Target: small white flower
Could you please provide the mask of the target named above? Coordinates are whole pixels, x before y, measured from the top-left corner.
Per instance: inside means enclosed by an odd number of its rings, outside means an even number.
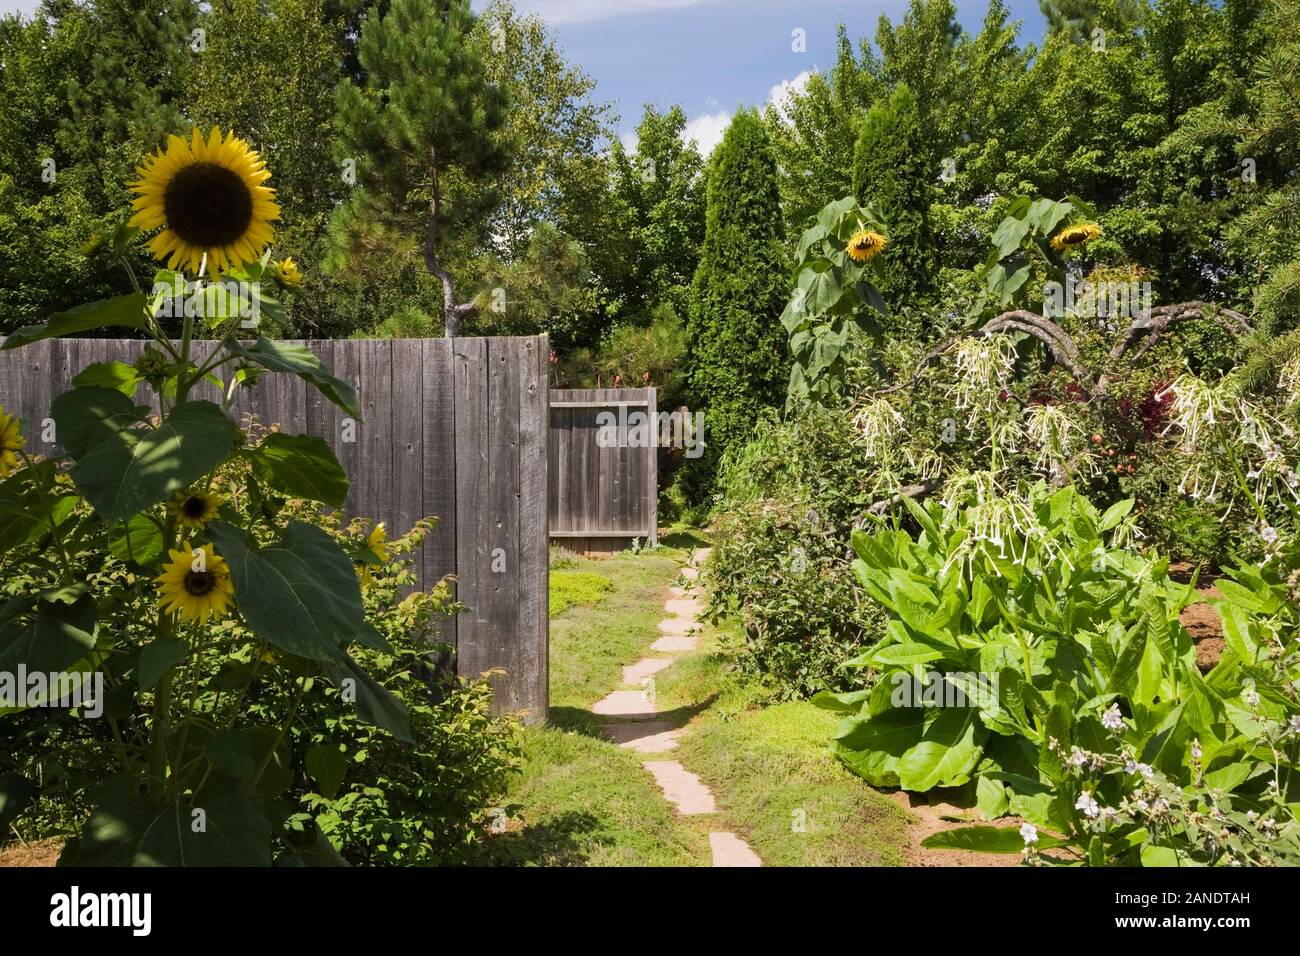
[[[1278,539],[1278,533],[1274,527],[1266,526],[1260,530],[1260,536],[1265,543],[1272,544]]]
[[[1069,765],[1076,767],[1081,767],[1088,763],[1090,758],[1087,753],[1076,746],[1072,746],[1070,755],[1067,761]]]
[[[1199,738],[1194,738],[1191,744],[1191,754],[1192,758],[1197,760],[1201,759],[1203,753]]]
[[[1081,810],[1090,819],[1095,819],[1100,815],[1101,811],[1099,806],[1089,791],[1083,791],[1080,795],[1075,804],[1075,808]]]
[[[1253,708],[1258,706],[1260,702],[1260,697],[1257,691],[1252,687],[1247,689],[1243,695],[1245,701],[1249,707]]]
[[[1150,810],[1150,806],[1147,801],[1143,799],[1139,799],[1134,804],[1137,809],[1142,812],[1145,813]]]
[[[1289,728],[1292,734],[1300,734],[1300,715],[1294,715],[1289,718]]]
[[[1101,715],[1101,724],[1108,730],[1117,732],[1123,730],[1124,726],[1124,721],[1117,704],[1113,704]]]
[[[1020,834],[1026,846],[1032,845],[1038,843],[1038,833],[1035,826],[1029,823],[1023,823],[1019,829]]]

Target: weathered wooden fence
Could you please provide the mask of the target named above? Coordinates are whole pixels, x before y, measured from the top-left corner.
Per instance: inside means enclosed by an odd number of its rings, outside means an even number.
[[[457,575],[457,597],[471,609],[443,628],[443,639],[456,646],[459,673],[473,676],[498,667],[506,674],[493,680],[496,708],[544,721],[548,707],[548,436],[547,337],[308,341],[304,342],[336,376],[357,387],[363,419],[357,423],[296,376],[267,373],[231,407],[233,418],[251,414],[265,424],[279,423],[285,432],[317,435],[329,442],[352,481],[345,511],[385,522],[391,534],[403,534],[421,518],[437,516],[441,521],[418,555],[416,569],[425,588],[447,574]],[[133,362],[147,343],[133,340],[55,339],[0,353],[0,405],[26,419],[29,448],[38,454],[52,451],[41,443],[41,422],[48,417],[51,403],[87,364],[112,360]],[[218,399],[211,387],[195,398]],[[211,343],[199,343],[200,355]]]
[[[580,552],[604,552],[625,546],[634,538],[642,538],[649,544],[657,543],[657,459],[658,455],[657,392],[655,388],[550,390],[549,491],[550,534],[553,541]]]

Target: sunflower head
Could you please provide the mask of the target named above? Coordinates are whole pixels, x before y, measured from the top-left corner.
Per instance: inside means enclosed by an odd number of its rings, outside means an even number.
[[[6,478],[18,470],[19,461],[18,454],[24,446],[24,440],[22,436],[18,419],[0,408],[0,479]]]
[[[178,524],[183,527],[198,530],[203,528],[218,517],[220,505],[225,501],[222,497],[214,493],[201,491],[183,491],[175,494],[166,502],[166,508],[169,514],[175,517]]]
[[[858,262],[866,262],[881,252],[887,244],[886,238],[881,234],[872,230],[860,229],[850,238],[845,250],[851,258]]]
[[[1067,226],[1058,232],[1050,241],[1051,248],[1058,252],[1070,248],[1083,245],[1101,236],[1102,232],[1100,227],[1094,222],[1083,222]]]
[[[147,245],[156,258],[172,269],[183,267],[197,275],[205,256],[212,277],[257,259],[274,238],[270,222],[279,218],[280,208],[274,201],[274,190],[264,185],[270,175],[260,157],[245,141],[214,127],[205,140],[198,128],[193,128],[189,142],[175,135],[169,137],[167,148],[149,156],[137,170],[140,179],[130,185],[136,195],[129,224],[143,230],[162,229]]]
[[[287,257],[274,265],[274,273],[277,281],[283,288],[290,289],[296,288],[301,284],[302,276],[298,266],[292,257]]]
[[[228,567],[223,559],[215,554],[210,543],[197,549],[183,543],[181,549],[168,551],[171,559],[155,582],[159,590],[159,603],[162,610],[178,614],[183,620],[204,624],[209,618],[221,618],[227,614],[232,603],[234,594]]]

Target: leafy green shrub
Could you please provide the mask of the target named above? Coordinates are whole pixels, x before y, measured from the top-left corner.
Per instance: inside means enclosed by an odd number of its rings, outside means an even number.
[[[866,592],[893,614],[882,641],[849,663],[881,672],[871,690],[819,697],[819,703],[847,714],[831,746],[849,767],[873,784],[919,791],[970,784],[986,819],[1013,812],[1029,822],[1017,832],[978,827],[936,837],[928,844],[1025,853],[1034,862],[1140,863],[1158,865],[1183,860],[1204,863],[1296,861],[1300,846],[1291,771],[1300,746],[1293,609],[1287,609],[1280,575],[1239,567],[1220,602],[1229,652],[1203,676],[1178,613],[1194,599],[1194,586],[1170,582],[1165,559],[1141,557],[1116,546],[1132,536],[1129,500],[1100,513],[1071,487],[1049,494],[1040,486],[1024,496],[975,493],[942,506],[907,504],[922,532],[916,537],[894,526],[855,535],[853,572]],[[917,679],[932,696],[914,696]]]
[[[846,542],[865,500],[864,475],[851,452],[854,436],[851,422],[846,414],[811,406],[789,423],[764,418],[752,442],[726,456],[720,478],[721,500],[713,537],[714,549],[708,565],[713,614],[735,613],[743,624],[744,645],[734,649],[743,668],[774,680],[783,696],[803,696],[825,688],[842,689],[860,684],[860,676],[841,667],[845,657],[880,633],[881,617],[877,610],[864,606],[839,570],[848,553]]]

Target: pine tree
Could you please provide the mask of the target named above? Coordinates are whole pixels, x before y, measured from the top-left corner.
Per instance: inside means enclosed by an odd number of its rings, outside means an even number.
[[[346,246],[349,236],[369,232],[375,224],[407,238],[419,237],[424,266],[442,285],[444,322],[448,337],[458,335],[461,319],[476,308],[473,300],[457,303],[452,275],[443,264],[448,225],[482,223],[489,191],[481,188],[508,163],[508,151],[496,134],[505,120],[505,95],[487,80],[481,52],[471,39],[474,18],[468,0],[394,0],[384,16],[366,18],[356,49],[365,80],[347,81],[340,87],[335,122],[339,137],[336,155],[346,173],[354,169],[358,191],[337,213],[332,234]]]
[[[875,104],[864,118],[855,150],[854,190],[861,204],[873,203],[879,208],[890,231],[890,243],[886,250],[888,270],[881,289],[892,306],[915,304],[933,291],[939,264],[929,220],[931,188],[930,180],[935,173],[928,167],[915,97],[906,84],[899,84],[886,102]]]
[[[706,231],[694,284],[687,332],[691,358],[690,384],[695,400],[706,414],[704,476],[711,475],[726,447],[747,438],[762,410],[782,404],[788,372],[785,332],[779,320],[788,290],[783,227],[775,162],[769,136],[757,111],[743,110],[736,114],[710,160],[707,193]]]

